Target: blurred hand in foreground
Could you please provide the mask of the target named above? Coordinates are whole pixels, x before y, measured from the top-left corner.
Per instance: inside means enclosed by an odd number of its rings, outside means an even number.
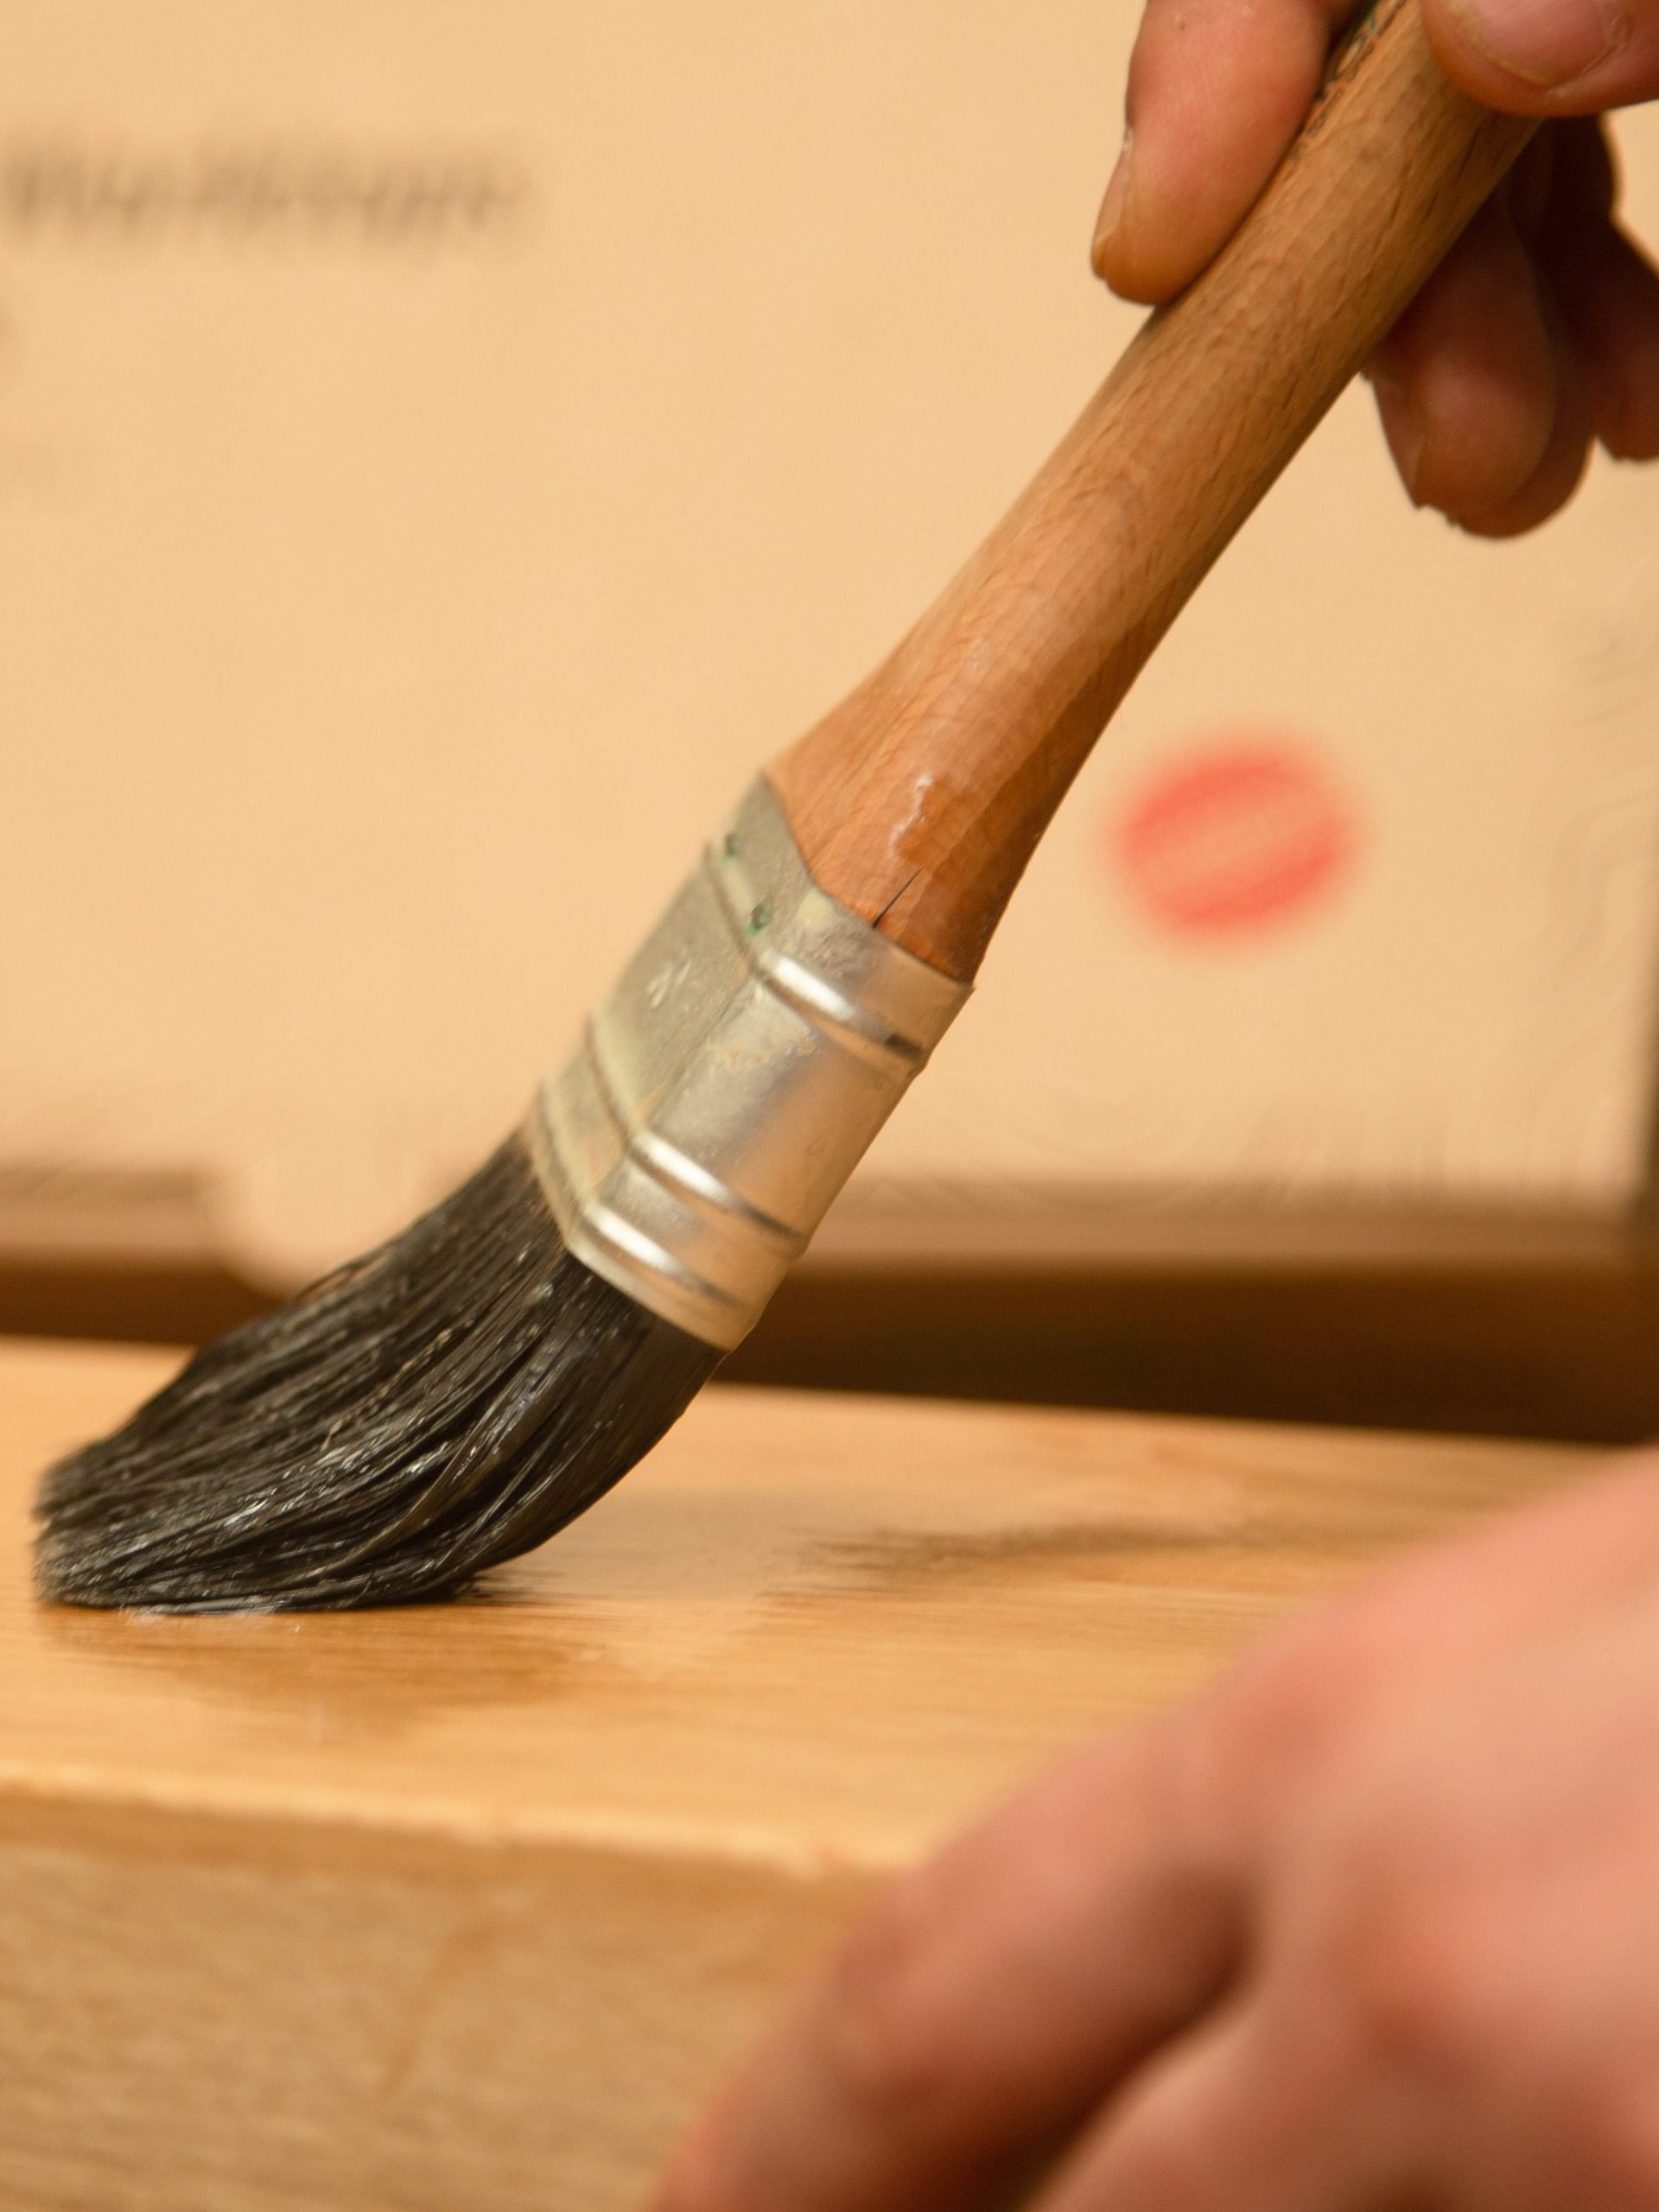
[[[658,2212],[963,2212],[1004,2203],[1016,2177],[1065,2145],[1033,2201],[1044,2212],[1652,2212],[1659,2204],[1659,1455],[1421,1559],[1266,1646],[1202,1701],[1135,1732],[1102,1740],[1054,1770],[891,1891],[686,2144],[654,2204]]]
[[[1659,0],[1421,0],[1431,41],[1445,69],[1470,94],[1495,107],[1550,118],[1496,200],[1481,214],[1376,354],[1370,370],[1389,443],[1409,494],[1479,535],[1506,536],[1528,529],[1562,506],[1578,484],[1594,439],[1620,459],[1659,455],[1659,277],[1612,216],[1617,185],[1600,111],[1659,97]],[[1126,144],[1103,203],[1095,243],[1095,267],[1115,290],[1137,302],[1162,302],[1188,283],[1218,251],[1260,192],[1305,115],[1351,0],[1148,0],[1130,68]]]

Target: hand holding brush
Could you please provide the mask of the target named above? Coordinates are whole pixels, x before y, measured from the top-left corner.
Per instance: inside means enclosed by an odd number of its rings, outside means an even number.
[[[515,1135],[463,1187],[394,1240],[198,1356],[121,1430],[53,1468],[41,1496],[40,1582],[69,1602],[188,1610],[359,1605],[436,1596],[547,1537],[603,1494],[660,1436],[749,1326],[963,1001],[990,936],[1039,836],[1111,713],[1198,582],[1516,158],[1534,125],[1485,111],[1447,82],[1430,54],[1414,0],[1383,0],[1342,48],[1311,118],[1243,227],[1195,284],[1152,317],[1029,489],[884,664],[753,785]]]

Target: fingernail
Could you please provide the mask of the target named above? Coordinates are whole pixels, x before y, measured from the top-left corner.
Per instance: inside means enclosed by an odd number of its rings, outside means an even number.
[[[1121,222],[1127,194],[1133,138],[1133,129],[1126,129],[1122,147],[1100,207],[1091,247],[1091,262],[1096,275],[1104,276],[1103,263],[1112,238]]]
[[[1470,41],[1493,63],[1519,81],[1538,88],[1559,88],[1583,76],[1627,43],[1632,26],[1621,0],[1446,0],[1446,6]]]

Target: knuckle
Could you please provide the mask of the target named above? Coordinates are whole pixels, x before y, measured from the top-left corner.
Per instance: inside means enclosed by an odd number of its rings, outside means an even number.
[[[718,2107],[678,2144],[650,2202],[650,2212],[732,2212],[744,2194],[741,2177],[734,2177],[730,2161],[721,2156]]]
[[[1373,1688],[1388,1655],[1370,1621],[1340,1614],[1274,1643],[1245,1663],[1224,1687],[1210,1709],[1210,1775],[1223,1810],[1239,1814],[1254,1803],[1271,1802],[1283,1787],[1316,1776],[1354,1739],[1371,1705]]]
[[[1490,2070],[1503,2033],[1502,2014],[1495,2006],[1484,1910],[1465,1886],[1419,1877],[1364,1894],[1338,1930],[1328,1967],[1343,1997],[1351,2040],[1367,2069],[1446,2085]]]
[[[1644,2212],[1659,2204],[1659,2105],[1652,2080],[1636,2081],[1626,2076],[1573,2084],[1573,2092],[1562,2099],[1569,2114],[1568,2133],[1574,2136],[1578,2185],[1595,2202]]]
[[[933,1967],[943,1934],[937,1886],[926,1871],[900,1878],[855,1930],[840,1955],[827,1986],[823,2032],[826,2059],[844,2096],[874,2121],[905,2132],[923,2132],[949,2094],[953,2069],[950,2042],[934,1993],[937,1985]]]
[[[1350,2078],[1391,2087],[1420,2107],[1456,2115],[1464,2132],[1484,2141],[1503,2172],[1526,2172],[1550,2201],[1599,2212],[1659,2212],[1659,2082],[1653,2066],[1611,2051],[1604,2037],[1584,2037],[1581,2018],[1569,2024],[1538,2003],[1535,1975],[1512,1972],[1517,1932],[1513,1899],[1494,1905],[1476,1882],[1420,1876],[1349,1912],[1314,1960],[1322,1986],[1338,2001],[1325,2015],[1325,2052]]]
[[[658,2182],[656,2196],[652,2201],[651,2212],[715,2212],[716,2200],[703,2183],[703,2177],[688,2165],[682,2156]]]

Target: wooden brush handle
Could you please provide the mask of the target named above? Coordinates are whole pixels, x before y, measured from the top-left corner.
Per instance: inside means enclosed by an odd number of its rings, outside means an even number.
[[[1184,296],[1150,317],[1100,391],[1021,499],[889,660],[768,771],[816,880],[912,952],[957,979],[969,980],[1035,844],[1111,712],[1199,580],[1518,156],[1535,124],[1486,111],[1450,85],[1430,54],[1415,0],[1382,0],[1342,50],[1306,126],[1238,234]]]

